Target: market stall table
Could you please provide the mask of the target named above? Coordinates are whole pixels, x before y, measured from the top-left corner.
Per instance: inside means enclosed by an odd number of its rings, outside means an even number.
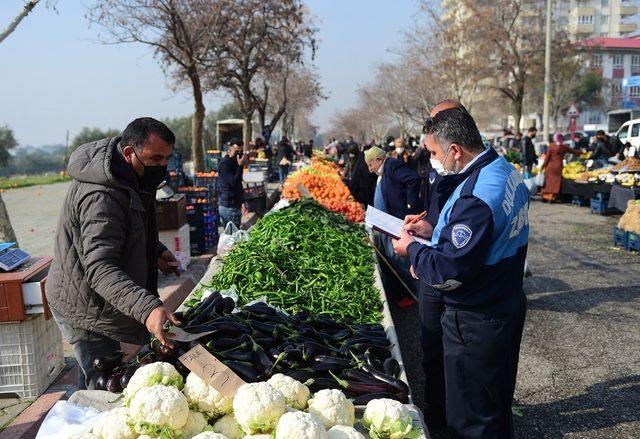
[[[611,190],[611,185],[604,183],[595,183],[585,182],[581,183],[576,181],[562,178],[561,193],[563,195],[578,196],[586,200],[590,200],[595,192],[608,194]]]
[[[614,208],[622,212],[626,212],[628,201],[640,199],[640,187],[626,187],[619,185],[613,185],[611,189],[610,196],[608,203],[608,208]]]

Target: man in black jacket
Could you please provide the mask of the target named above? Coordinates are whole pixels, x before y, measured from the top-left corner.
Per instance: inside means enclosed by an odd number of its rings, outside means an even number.
[[[243,169],[248,159],[244,155],[242,150],[243,142],[238,139],[233,139],[228,154],[228,155],[221,159],[219,166],[218,179],[220,192],[219,197],[219,212],[223,228],[227,223],[232,222],[236,227],[240,228],[241,224],[242,211],[244,200],[243,175]]]
[[[531,175],[532,170],[536,160],[536,156],[535,149],[533,142],[537,134],[537,127],[530,127],[526,136],[521,140],[520,147],[521,159],[521,163],[526,174]]]
[[[158,240],[155,213],[155,189],[165,178],[168,159],[173,152],[175,136],[163,123],[151,118],[139,118],[130,123],[121,137],[99,140],[81,146],[70,155],[68,174],[73,178],[64,202],[57,229],[53,260],[46,284],[46,296],[54,317],[64,337],[72,346],[80,368],[78,387],[93,389],[100,375],[93,367],[93,359],[112,355],[120,349],[120,342],[143,345],[149,341],[149,333],[153,334],[164,344],[170,344],[163,331],[165,321],[178,322],[158,297],[157,271],[176,272],[179,265],[171,253]]]

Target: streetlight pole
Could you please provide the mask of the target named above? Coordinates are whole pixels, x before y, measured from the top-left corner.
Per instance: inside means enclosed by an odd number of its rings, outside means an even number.
[[[545,143],[549,142],[549,111],[551,80],[551,26],[552,4],[552,0],[547,0],[546,25],[545,57],[544,95],[543,110],[543,140]]]

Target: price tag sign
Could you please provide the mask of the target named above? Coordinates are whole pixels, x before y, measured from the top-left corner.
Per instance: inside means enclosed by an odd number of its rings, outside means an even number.
[[[299,191],[303,197],[312,197],[311,193],[309,191],[305,186],[298,182],[296,186]]]
[[[205,349],[202,345],[199,344],[178,358],[188,369],[225,396],[229,398],[233,398],[238,390],[245,382],[230,369]]]

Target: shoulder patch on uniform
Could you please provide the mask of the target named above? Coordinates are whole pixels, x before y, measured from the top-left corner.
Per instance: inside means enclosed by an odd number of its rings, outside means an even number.
[[[456,248],[461,248],[465,246],[470,240],[472,236],[472,232],[470,228],[463,224],[457,224],[452,227],[451,238],[452,242]]]

